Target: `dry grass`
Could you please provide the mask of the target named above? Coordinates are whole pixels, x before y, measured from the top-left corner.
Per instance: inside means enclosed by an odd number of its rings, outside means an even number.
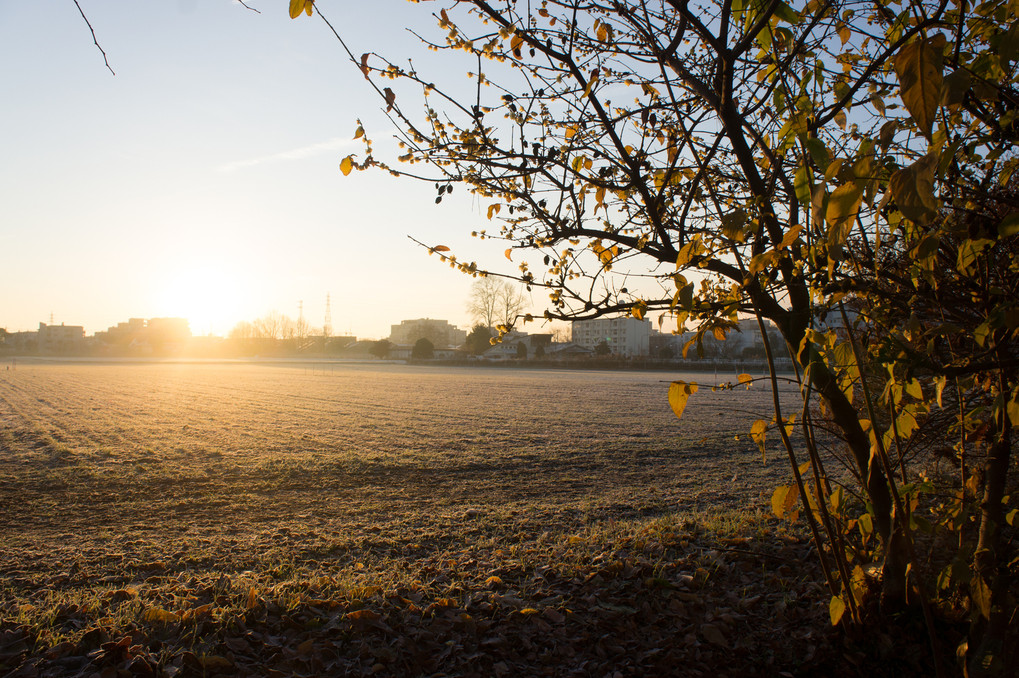
[[[818,661],[826,603],[804,538],[766,518],[767,497],[789,474],[777,450],[766,465],[746,433],[755,417],[770,418],[770,396],[764,388],[697,393],[681,422],[670,412],[665,395],[672,374],[421,368],[401,366],[290,366],[198,364],[19,364],[17,371],[0,373],[0,619],[0,675],[88,675],[109,666],[141,675],[341,673],[488,675],[590,675],[716,672],[720,666],[761,675]],[[786,649],[774,646],[776,623],[799,642]]]

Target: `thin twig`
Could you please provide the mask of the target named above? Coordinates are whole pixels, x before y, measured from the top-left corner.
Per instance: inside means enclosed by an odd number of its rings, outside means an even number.
[[[260,10],[259,10],[248,5],[242,0],[236,0],[237,2],[247,9],[255,12],[261,14]]]
[[[115,73],[109,63],[106,53],[98,42],[94,30],[92,26],[77,0],[73,0],[81,15],[89,29],[93,38],[95,46],[99,49],[103,56],[105,64],[108,69],[115,77]]]

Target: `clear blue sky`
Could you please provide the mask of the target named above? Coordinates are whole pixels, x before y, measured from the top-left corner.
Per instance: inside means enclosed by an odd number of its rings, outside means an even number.
[[[408,233],[432,244],[448,244],[462,259],[498,262],[503,247],[470,239],[470,231],[486,226],[483,206],[472,203],[462,192],[436,207],[434,187],[370,172],[340,175],[338,161],[361,148],[352,139],[358,117],[379,141],[392,135],[372,91],[318,16],[290,20],[286,0],[249,0],[259,15],[230,0],[79,0],[117,76],[110,74],[72,0],[34,0],[30,2],[0,2],[0,304],[0,326],[11,330],[34,329],[40,321],[84,325],[89,334],[131,317],[188,316],[196,333],[225,333],[234,324],[275,310],[297,317],[299,300],[311,326],[322,326],[326,292],[332,293],[333,332],[381,338],[401,319],[432,316],[467,326],[465,306],[471,279],[440,264],[407,239]],[[462,76],[426,53],[403,29],[408,25],[435,35],[432,3],[414,4],[401,0],[321,1],[321,7],[357,54],[375,50],[397,61],[407,57],[428,60],[452,79]]]

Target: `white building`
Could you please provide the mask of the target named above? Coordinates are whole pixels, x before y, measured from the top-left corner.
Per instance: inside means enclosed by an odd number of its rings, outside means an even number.
[[[52,325],[40,323],[37,334],[38,350],[43,353],[52,354],[72,354],[82,352],[85,346],[83,326]]]
[[[627,317],[613,317],[572,322],[572,342],[579,345],[593,350],[604,341],[613,355],[625,357],[644,357],[649,355],[649,341],[651,329],[650,321]]]
[[[398,325],[392,325],[389,340],[393,344],[406,346],[415,344],[420,338],[425,338],[432,342],[433,346],[437,349],[458,347],[465,342],[467,333],[444,320],[423,318],[423,319],[404,320]]]

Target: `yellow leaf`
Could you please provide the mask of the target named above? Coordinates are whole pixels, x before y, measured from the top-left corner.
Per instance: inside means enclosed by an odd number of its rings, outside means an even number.
[[[840,23],[837,28],[837,32],[840,38],[841,42],[843,46],[851,39],[851,31],[849,27],[844,23]]]
[[[699,386],[695,383],[689,383],[681,381],[675,381],[670,386],[668,397],[669,403],[677,418],[681,418],[687,403],[689,396],[697,392]]]
[[[387,112],[391,110],[395,102],[396,96],[394,92],[388,87],[383,89],[387,106]]]
[[[310,16],[312,13],[313,4],[314,0],[290,0],[289,13],[291,18],[295,19],[303,12]]]
[[[791,246],[796,240],[802,230],[803,226],[802,224],[798,224],[788,230],[780,243],[779,249],[785,249]]]
[[[980,260],[983,250],[994,244],[993,240],[981,238],[979,239],[966,239],[959,245],[957,259],[957,269],[963,276],[967,276]]]
[[[796,503],[797,499],[797,489],[796,485],[791,485],[787,486],[779,486],[774,492],[772,498],[772,505],[773,511],[776,517],[783,518],[790,514],[790,511]]]
[[[1006,406],[1006,412],[1013,426],[1019,427],[1019,387],[1013,391],[1012,396]]]
[[[742,373],[738,375],[738,383],[741,385],[746,384],[748,390],[754,379],[753,376],[747,373]]]
[[[489,205],[487,213],[487,217],[490,221],[492,219],[494,214],[498,214],[501,209],[501,204],[497,203],[493,203],[495,204]]]
[[[838,187],[829,198],[825,219],[829,227],[829,243],[833,245],[841,245],[849,234],[861,206],[863,195],[862,191],[855,182],[849,182]]]
[[[523,46],[524,40],[519,34],[515,34],[511,40],[511,50],[515,52]]]
[[[433,252],[443,252],[450,251],[450,247],[442,245],[438,245],[432,248],[431,248]]]
[[[1006,217],[998,226],[998,231],[999,237],[1005,238],[1019,234],[1019,212],[1014,212]]]
[[[363,127],[359,125],[357,129],[356,130],[354,137],[353,137],[355,140],[364,136],[365,134]]]
[[[939,33],[926,40],[918,39],[903,46],[894,59],[894,67],[900,84],[902,101],[924,135],[931,140],[933,124],[941,98],[941,92],[943,81],[943,49],[946,43],[945,35]]]
[[[752,257],[748,270],[750,275],[755,275],[770,268],[775,262],[778,254],[773,250],[768,250]]]
[[[142,618],[148,621],[163,623],[174,623],[180,620],[180,616],[177,614],[161,608],[154,607],[145,611]]]
[[[343,175],[345,176],[349,175],[353,167],[353,163],[352,156],[347,156],[341,161],[340,165],[340,169]]]
[[[524,608],[520,610],[520,614],[527,616],[535,614],[539,614],[539,610],[532,608]]]
[[[928,155],[908,167],[898,170],[890,177],[888,189],[895,204],[905,217],[913,221],[920,222],[934,215],[940,205],[934,193],[934,173],[937,162],[936,156]]]
[[[512,248],[507,248],[504,253],[506,258],[511,261],[512,261]]]
[[[840,596],[835,596],[830,600],[829,610],[832,626],[837,626],[845,612],[846,606]]]
[[[619,250],[618,246],[613,246],[608,248],[600,247],[597,248],[593,251],[596,251],[600,260],[604,265],[608,266],[618,254]]]
[[[642,91],[653,99],[658,99],[660,95],[659,91],[653,86],[646,82],[641,84]]]
[[[760,419],[755,421],[751,429],[751,437],[758,446],[763,455],[767,454],[765,445],[767,429],[767,421]]]
[[[684,245],[677,254],[676,268],[679,269],[688,265],[693,259],[704,251],[701,245],[701,241],[699,237],[694,237],[691,241]]]

